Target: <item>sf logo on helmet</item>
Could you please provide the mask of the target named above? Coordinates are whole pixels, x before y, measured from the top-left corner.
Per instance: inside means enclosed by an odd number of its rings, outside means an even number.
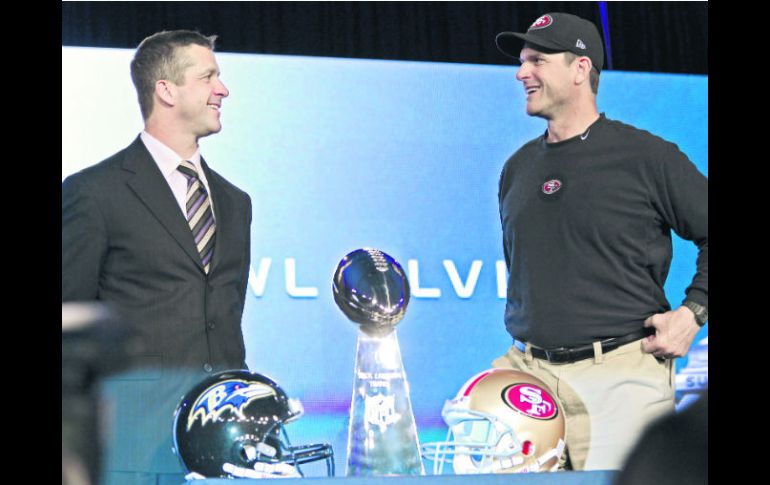
[[[503,391],[504,401],[512,408],[536,419],[550,419],[556,416],[557,412],[557,407],[553,399],[546,391],[539,387],[531,384],[518,384],[511,386]]]
[[[189,415],[187,429],[189,431],[198,417],[201,417],[201,425],[205,426],[207,422],[215,420],[226,410],[231,410],[241,416],[243,408],[254,400],[274,395],[275,391],[269,386],[258,383],[250,383],[240,380],[230,380],[218,384],[204,392],[195,402]]]

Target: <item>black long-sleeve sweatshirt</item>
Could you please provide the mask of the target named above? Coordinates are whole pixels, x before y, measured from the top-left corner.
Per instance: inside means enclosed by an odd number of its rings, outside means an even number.
[[[499,188],[499,199],[505,257],[509,272],[505,325],[512,336],[546,348],[587,344],[595,340],[624,335],[639,329],[648,316],[671,310],[663,288],[672,260],[671,230],[698,245],[697,269],[685,297],[708,307],[708,180],[675,145],[645,131],[602,116],[583,134],[558,143],[546,143],[545,134],[527,143],[508,159],[502,171]]]

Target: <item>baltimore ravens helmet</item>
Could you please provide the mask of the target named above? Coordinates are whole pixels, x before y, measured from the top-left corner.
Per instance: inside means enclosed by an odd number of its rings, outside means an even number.
[[[212,375],[195,386],[182,399],[175,412],[173,428],[174,451],[189,474],[199,477],[220,477],[229,478],[255,476],[253,471],[290,469],[298,471],[297,476],[303,476],[299,465],[320,460],[326,460],[328,476],[334,476],[333,450],[330,444],[318,444],[299,446],[291,446],[285,425],[300,418],[304,411],[298,399],[290,399],[278,384],[264,375],[243,370],[231,370]]]

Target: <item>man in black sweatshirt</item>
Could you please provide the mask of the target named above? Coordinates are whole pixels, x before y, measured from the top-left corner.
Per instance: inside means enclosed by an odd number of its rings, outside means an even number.
[[[498,49],[521,62],[516,76],[525,90],[527,114],[548,120],[546,133],[522,146],[505,164],[500,178],[499,199],[505,258],[509,272],[505,325],[515,342],[508,352],[492,364],[497,367],[511,367],[534,374],[549,384],[562,403],[567,421],[567,469],[619,469],[647,424],[674,409],[673,358],[684,356],[707,317],[708,181],[676,146],[650,133],[607,118],[597,110],[596,95],[605,53],[598,30],[592,23],[568,13],[549,13],[538,18],[525,33],[501,32],[496,39]],[[697,270],[681,305],[672,311],[663,288],[672,259],[671,230],[698,246]]]

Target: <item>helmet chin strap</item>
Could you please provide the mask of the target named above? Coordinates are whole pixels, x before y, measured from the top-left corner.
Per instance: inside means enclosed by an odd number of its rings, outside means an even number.
[[[233,477],[244,478],[299,478],[301,477],[296,468],[286,463],[281,463],[273,464],[261,462],[255,462],[253,469],[246,468],[237,466],[230,463],[224,463],[222,469],[228,474]]]
[[[558,467],[558,463],[564,451],[566,444],[563,439],[559,439],[557,446],[549,450],[538,458],[537,463],[538,468],[545,464],[549,460],[552,458],[556,458],[556,463],[552,469],[554,470]]]

